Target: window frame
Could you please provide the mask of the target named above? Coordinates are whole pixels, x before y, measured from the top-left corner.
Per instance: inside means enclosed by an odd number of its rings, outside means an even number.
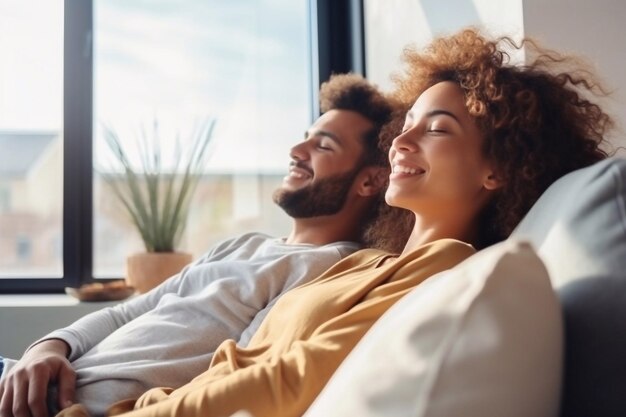
[[[65,287],[76,287],[85,283],[93,282],[93,65],[93,0],[64,0],[63,141],[63,278],[12,278],[0,279],[0,293],[63,293]],[[309,97],[312,103],[311,121],[319,117],[318,88],[332,73],[355,72],[365,75],[365,48],[363,24],[363,0],[308,0],[310,41],[309,48],[312,71]]]

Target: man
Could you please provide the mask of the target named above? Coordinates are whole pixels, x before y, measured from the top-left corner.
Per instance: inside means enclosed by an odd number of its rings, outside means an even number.
[[[66,407],[74,401],[80,401],[94,416],[103,414],[107,406],[120,399],[136,396],[155,386],[180,386],[208,367],[215,350],[223,340],[232,339],[245,346],[271,307],[281,294],[316,277],[329,267],[358,248],[363,226],[375,212],[388,170],[385,156],[378,148],[378,132],[391,115],[391,106],[381,94],[361,77],[354,75],[340,75],[324,84],[320,91],[322,115],[305,134],[305,140],[292,148],[289,172],[273,199],[293,220],[293,227],[287,239],[278,239],[252,232],[219,244],[179,274],[148,293],[111,308],[88,315],[66,328],[53,332],[30,347],[19,362],[4,360],[4,370],[0,384],[0,417],[44,416],[48,414],[47,403],[52,410]]]

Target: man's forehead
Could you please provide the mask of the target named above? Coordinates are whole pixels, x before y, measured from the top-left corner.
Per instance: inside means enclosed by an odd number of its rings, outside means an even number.
[[[367,118],[357,111],[344,109],[331,109],[324,113],[318,118],[316,122],[335,121],[352,121],[356,119],[361,119],[365,122],[371,122]]]
[[[328,111],[320,116],[314,123],[309,130],[309,134],[315,134],[316,131],[321,132],[326,132],[340,139],[344,137],[359,137],[373,127],[373,123],[358,112],[347,110],[342,110],[334,109]]]

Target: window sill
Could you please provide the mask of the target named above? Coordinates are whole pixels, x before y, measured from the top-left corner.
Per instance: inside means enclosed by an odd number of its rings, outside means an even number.
[[[23,352],[31,343],[47,334],[53,330],[67,326],[83,316],[97,310],[118,304],[120,301],[96,302],[82,302],[66,294],[5,294],[0,296],[0,347],[0,356],[15,358],[19,358]]]
[[[69,306],[75,306],[81,304],[81,302],[75,298],[65,294],[12,294],[10,295],[0,295],[0,308],[5,307],[36,307]],[[91,305],[96,303],[87,303]]]

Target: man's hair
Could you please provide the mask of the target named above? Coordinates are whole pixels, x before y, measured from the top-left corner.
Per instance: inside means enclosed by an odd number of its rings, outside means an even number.
[[[506,238],[540,196],[555,180],[572,171],[592,164],[606,157],[607,153],[601,149],[605,134],[613,127],[613,121],[591,97],[607,96],[606,91],[579,59],[567,56],[542,48],[534,40],[526,39],[519,46],[507,36],[490,41],[474,29],[466,29],[452,36],[435,39],[426,50],[406,49],[403,57],[408,67],[403,74],[395,76],[396,89],[393,96],[407,110],[425,90],[439,82],[451,81],[459,85],[464,94],[466,108],[485,137],[483,154],[494,166],[496,174],[503,184],[480,215],[478,227],[481,234],[477,246],[482,247]],[[518,66],[511,64],[508,50],[519,50],[525,48],[526,63]],[[397,127],[392,122],[382,136],[397,136]]]
[[[332,75],[329,80],[322,84],[320,90],[320,109],[322,113],[332,110],[347,110],[356,112],[371,121],[374,126],[363,138],[363,145],[364,153],[360,163],[364,166],[371,165],[384,166],[388,165],[386,154],[381,149],[379,145],[379,134],[383,125],[389,121],[393,110],[393,106],[388,98],[375,87],[360,75],[352,73]]]
[[[361,76],[353,73],[332,75],[328,81],[322,84],[320,91],[320,109],[322,113],[332,110],[347,110],[356,112],[372,122],[373,126],[363,137],[363,154],[359,162],[359,166],[376,166],[390,168],[387,156],[388,145],[384,144],[380,135],[382,129],[391,119],[396,103],[382,93],[373,85]],[[389,245],[389,242],[373,232],[378,226],[381,217],[389,217],[389,211],[399,209],[391,208],[385,203],[384,194],[386,187],[374,199],[370,212],[362,222],[362,231],[360,241],[364,246],[382,249],[397,249],[397,241],[408,239],[408,234],[403,233],[401,237],[394,239],[395,245]]]

